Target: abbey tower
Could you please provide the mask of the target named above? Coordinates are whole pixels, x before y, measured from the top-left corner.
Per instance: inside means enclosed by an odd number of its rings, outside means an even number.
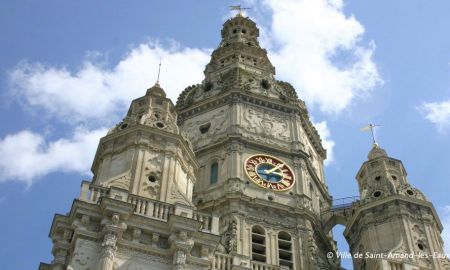
[[[145,95],[133,101],[126,116],[101,139],[92,165],[93,179],[82,183],[80,197],[75,200],[68,214],[55,216],[50,232],[53,245],[54,260],[49,264],[41,263],[39,270],[129,270],[160,269],[271,270],[294,269],[341,269],[331,228],[338,223],[346,226],[345,235],[353,253],[405,253],[414,251],[426,253],[442,253],[441,225],[433,207],[418,190],[408,184],[402,163],[387,156],[385,151],[375,145],[357,176],[361,198],[348,205],[334,205],[324,178],[323,165],[326,155],[319,136],[310,120],[306,106],[289,83],[276,80],[274,67],[258,41],[259,30],[253,21],[239,14],[224,23],[221,33],[222,40],[205,69],[205,79],[199,84],[188,87],[180,95],[175,106],[157,82]],[[447,259],[415,258],[375,258],[354,260],[355,269],[369,270],[449,269]]]

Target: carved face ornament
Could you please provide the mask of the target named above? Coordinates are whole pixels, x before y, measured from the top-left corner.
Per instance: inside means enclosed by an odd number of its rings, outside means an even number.
[[[257,185],[263,188],[268,189],[275,191],[284,191],[288,190],[294,186],[295,182],[295,176],[291,168],[283,161],[275,157],[263,154],[258,154],[249,157],[244,163],[244,169],[248,177]]]

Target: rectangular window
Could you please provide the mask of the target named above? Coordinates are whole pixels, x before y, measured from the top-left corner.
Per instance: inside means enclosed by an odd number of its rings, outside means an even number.
[[[210,172],[210,183],[213,184],[217,183],[218,179],[218,163],[214,163],[211,165]]]
[[[258,226],[254,226],[252,229],[251,239],[252,243],[252,260],[264,263],[266,263],[266,259],[265,232],[262,228]]]
[[[282,266],[286,266],[290,269],[293,269],[293,252],[292,248],[291,237],[288,233],[284,232],[280,232],[278,235],[278,243],[279,261],[279,265]]]

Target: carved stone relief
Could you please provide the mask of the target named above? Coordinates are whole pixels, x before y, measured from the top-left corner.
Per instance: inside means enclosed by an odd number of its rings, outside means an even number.
[[[184,125],[184,129],[193,145],[197,147],[208,144],[212,142],[216,139],[218,134],[224,133],[229,125],[229,112],[228,108],[222,107],[203,115],[187,120]],[[202,126],[205,129],[201,129]]]
[[[288,132],[289,131],[288,122],[285,116],[279,113],[269,111],[261,109],[251,108],[247,108],[244,113],[245,129],[253,133],[270,135],[274,137],[278,137],[284,140],[288,140],[290,136]]]
[[[151,197],[159,196],[160,184],[160,180],[162,176],[161,171],[162,173],[162,161],[164,157],[162,153],[148,152],[146,158],[147,156],[147,162],[146,162],[143,174],[146,179],[142,183],[142,191],[146,193]]]
[[[109,180],[108,187],[116,187],[124,189],[129,189],[130,181],[130,176],[128,173],[125,175],[123,175],[117,178],[110,181]]]
[[[171,202],[174,203],[180,203],[186,205],[191,205],[191,204],[187,198],[182,194],[176,186],[172,186],[171,191]]]
[[[257,108],[246,108],[243,114],[243,127],[246,132],[244,136],[256,141],[264,143],[268,143],[277,145],[283,147],[287,147],[290,145],[285,142],[290,142],[290,130],[288,117],[276,112],[261,109]]]

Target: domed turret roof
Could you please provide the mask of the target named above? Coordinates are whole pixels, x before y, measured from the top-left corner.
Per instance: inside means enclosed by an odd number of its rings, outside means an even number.
[[[147,90],[146,95],[151,95],[155,96],[166,97],[166,93],[165,92],[160,86],[158,82],[156,82],[155,85]]]
[[[380,148],[378,144],[376,143],[374,143],[371,150],[368,155],[368,159],[371,160],[380,157],[387,157],[387,153],[384,149]]]

